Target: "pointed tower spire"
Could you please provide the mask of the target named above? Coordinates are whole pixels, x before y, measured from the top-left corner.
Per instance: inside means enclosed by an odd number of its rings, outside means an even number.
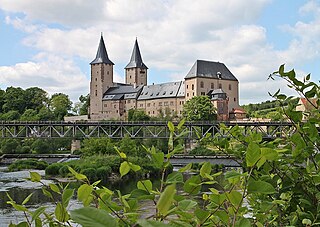
[[[143,63],[139,47],[138,43],[137,38],[136,38],[133,50],[130,61],[126,67],[124,68],[126,69],[133,68],[137,68],[148,69],[148,67]]]
[[[114,64],[108,57],[108,56],[105,45],[103,38],[102,32],[101,35],[99,46],[97,51],[96,58],[89,64],[97,64],[101,63],[110,64],[114,65]]]

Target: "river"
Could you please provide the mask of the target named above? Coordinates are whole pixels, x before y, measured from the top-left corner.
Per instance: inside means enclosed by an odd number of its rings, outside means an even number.
[[[20,222],[25,220],[23,212],[17,211],[9,204],[5,203],[8,201],[7,193],[11,196],[13,200],[20,204],[29,194],[33,193],[32,197],[26,205],[30,210],[34,210],[41,206],[46,206],[48,210],[54,212],[55,206],[50,202],[49,198],[43,195],[41,188],[41,183],[36,182],[32,182],[26,179],[26,178],[30,177],[30,171],[37,172],[44,177],[45,173],[44,170],[30,170],[11,172],[6,172],[7,168],[5,167],[0,167],[0,227],[6,227],[11,223],[16,224]],[[123,193],[127,193],[136,187],[136,181],[128,181],[130,182],[120,183],[111,187],[119,189]],[[68,210],[76,209],[82,206],[75,198],[70,200]],[[43,184],[55,183],[51,180],[41,180]],[[144,209],[151,209],[151,204],[144,204]]]

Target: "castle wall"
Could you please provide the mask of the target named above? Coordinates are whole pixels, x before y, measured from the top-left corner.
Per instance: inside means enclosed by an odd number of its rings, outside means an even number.
[[[204,78],[198,77],[196,78],[186,79],[185,82],[185,97],[186,101],[190,99],[195,96],[205,95],[211,90],[217,89],[221,88],[224,92],[226,92],[228,99],[229,97],[228,108],[230,112],[233,108],[235,108],[239,107],[239,95],[238,86],[239,82],[237,81],[231,80],[227,80],[211,78]]]
[[[129,68],[127,69],[126,70],[126,84],[137,85],[147,85],[147,69],[135,68]]]

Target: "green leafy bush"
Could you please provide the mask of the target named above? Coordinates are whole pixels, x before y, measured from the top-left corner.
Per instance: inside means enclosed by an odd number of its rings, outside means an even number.
[[[28,159],[24,160],[18,160],[13,163],[9,165],[8,170],[9,168],[9,171],[23,170],[28,169],[34,169],[45,170],[48,165],[48,163],[44,161],[39,161],[35,159]]]
[[[59,172],[60,168],[64,165],[61,163],[55,163],[48,165],[45,170],[45,174],[48,175],[59,175]]]

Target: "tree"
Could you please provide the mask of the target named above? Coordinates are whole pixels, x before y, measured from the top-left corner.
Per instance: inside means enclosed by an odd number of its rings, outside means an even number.
[[[22,88],[18,87],[18,88],[13,87],[9,87],[6,89],[5,98],[5,103],[3,106],[3,110],[6,112],[8,112],[12,110],[14,111],[18,111],[21,115],[25,110],[26,106],[26,99],[25,92]]]
[[[31,148],[32,150],[39,154],[42,154],[51,153],[52,149],[52,145],[51,147],[47,140],[42,139],[38,139],[36,140],[32,143]]]
[[[189,121],[206,121],[215,120],[216,118],[216,114],[215,109],[209,97],[207,96],[194,96],[193,98],[189,100],[184,104],[183,111],[183,116]]]
[[[79,114],[82,115],[86,115],[88,114],[88,110],[90,103],[90,97],[88,93],[86,96],[81,95],[79,98],[80,101],[82,105],[80,108]]]
[[[36,110],[34,109],[26,109],[24,113],[21,115],[20,120],[23,121],[38,121],[39,119],[39,115],[38,115]]]
[[[56,119],[59,120],[63,120],[64,116],[66,116],[69,110],[71,110],[72,104],[72,103],[69,98],[68,95],[61,93],[57,93],[53,95],[52,96],[50,100],[50,106],[53,112]]]
[[[150,116],[147,115],[144,110],[138,109],[130,109],[128,112],[128,121],[148,121],[150,120]]]
[[[19,112],[15,110],[11,110],[1,115],[1,118],[4,120],[12,121],[15,120],[19,120],[20,116]]]
[[[7,154],[16,153],[20,153],[21,145],[20,146],[20,141],[16,139],[4,139],[3,141],[2,139],[1,145],[1,149],[2,153]]]
[[[26,108],[36,110],[37,112],[42,108],[48,106],[49,99],[48,96],[47,92],[40,88],[36,87],[30,87],[32,88],[28,88],[25,90],[26,104]]]

